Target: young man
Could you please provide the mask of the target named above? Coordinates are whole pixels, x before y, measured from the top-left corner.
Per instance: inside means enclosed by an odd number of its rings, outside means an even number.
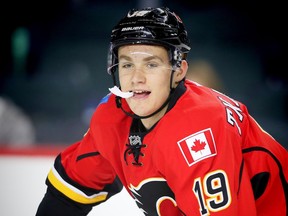
[[[125,187],[145,215],[178,216],[214,215],[231,216],[287,215],[287,201],[288,157],[287,150],[278,143],[255,122],[243,104],[211,89],[185,79],[188,66],[186,56],[190,49],[187,33],[181,20],[177,15],[166,8],[147,8],[142,10],[131,10],[112,31],[108,71],[112,75],[115,85],[110,94],[103,98],[92,117],[90,128],[81,141],[72,145],[58,155],[46,181],[48,188],[44,198],[38,207],[37,216],[74,216],[87,215],[93,207],[105,201]]]

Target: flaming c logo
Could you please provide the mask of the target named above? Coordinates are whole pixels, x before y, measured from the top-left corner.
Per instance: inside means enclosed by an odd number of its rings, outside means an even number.
[[[143,181],[136,187],[130,184],[129,188],[132,193],[134,197],[135,202],[145,215],[157,215],[161,216],[168,215],[178,216],[183,215],[178,208],[175,199],[174,194],[168,186],[166,180],[162,178],[150,178]]]

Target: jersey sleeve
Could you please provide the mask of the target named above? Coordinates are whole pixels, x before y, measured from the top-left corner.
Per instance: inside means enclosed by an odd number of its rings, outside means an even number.
[[[287,207],[288,208],[288,151],[260,126],[253,117],[248,115],[248,120],[243,147],[243,158],[249,174],[255,200],[258,215],[273,215],[275,216],[288,215]]]
[[[38,208],[36,216],[53,215],[65,215],[74,216],[87,215],[93,206],[105,201],[113,195],[121,191],[122,187],[123,187],[111,165],[101,154],[98,150],[90,131],[88,131],[83,138],[83,140],[72,145],[58,155],[55,160],[54,165],[50,171],[46,180],[46,183],[48,187],[45,195]]]

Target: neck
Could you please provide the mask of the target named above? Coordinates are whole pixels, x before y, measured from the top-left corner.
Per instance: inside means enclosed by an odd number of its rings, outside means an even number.
[[[148,130],[152,128],[165,114],[167,110],[168,106],[167,104],[162,110],[152,116],[148,118],[141,119],[141,121],[145,128]]]

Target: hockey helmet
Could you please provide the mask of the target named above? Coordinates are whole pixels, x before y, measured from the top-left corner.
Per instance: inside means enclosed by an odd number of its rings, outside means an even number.
[[[113,66],[118,63],[118,47],[125,45],[142,44],[155,45],[159,45],[167,48],[171,59],[171,63],[173,67],[179,67],[182,60],[186,58],[186,56],[190,49],[190,44],[187,32],[182,21],[179,16],[172,12],[167,7],[153,8],[149,8],[142,9],[140,10],[134,9],[130,10],[126,16],[120,20],[120,22],[114,27],[112,31],[108,56],[108,74],[114,74]]]

